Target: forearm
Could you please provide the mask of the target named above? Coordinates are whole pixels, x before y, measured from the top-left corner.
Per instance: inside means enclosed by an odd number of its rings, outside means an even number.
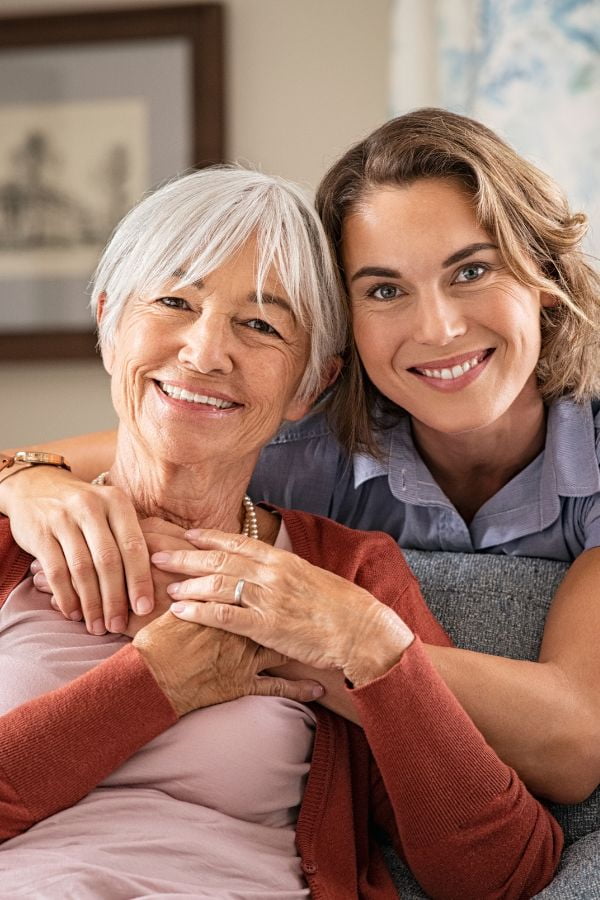
[[[15,449],[45,449],[61,454],[66,458],[74,474],[84,481],[91,481],[98,473],[110,468],[114,457],[116,437],[116,431],[104,431],[91,434],[61,439],[24,447],[8,449],[2,452],[12,454]]]
[[[550,881],[560,856],[563,838],[556,822],[503,761],[492,750],[433,667],[420,640],[409,647],[398,664],[380,678],[352,692],[393,813],[401,851],[428,894],[437,897],[483,898],[488,897],[520,898],[534,895]],[[389,828],[388,805],[376,805],[376,819]]]
[[[600,771],[594,774],[598,728],[593,716],[578,699],[577,691],[565,673],[556,664],[513,660],[455,648],[426,645],[428,656],[442,678],[489,743],[503,760],[516,770],[533,792],[559,802],[578,802],[594,790],[600,778]],[[582,750],[585,746],[590,748],[590,759],[582,759]],[[585,731],[589,732],[589,740],[585,738]]]
[[[77,802],[138,749],[176,721],[176,714],[136,650],[128,646],[84,675],[62,688],[28,702],[0,717],[0,841],[15,836],[42,819]]]

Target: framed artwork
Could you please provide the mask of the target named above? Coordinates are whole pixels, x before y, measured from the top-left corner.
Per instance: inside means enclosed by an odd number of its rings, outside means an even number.
[[[88,285],[103,246],[119,219],[147,190],[181,171],[223,161],[223,45],[221,4],[209,3],[200,5],[0,19],[0,360],[83,357],[95,354],[94,330],[88,307]]]

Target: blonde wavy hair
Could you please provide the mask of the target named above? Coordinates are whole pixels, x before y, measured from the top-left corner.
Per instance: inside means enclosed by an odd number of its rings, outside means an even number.
[[[522,283],[539,289],[554,297],[555,305],[541,311],[542,349],[536,372],[541,393],[545,401],[570,393],[578,402],[600,395],[600,275],[589,263],[580,245],[588,227],[585,214],[571,212],[564,194],[553,181],[481,123],[443,109],[423,108],[389,121],[353,147],[332,166],[320,183],[315,204],[336,256],[340,275],[344,277],[341,248],[344,221],[369,190],[386,185],[406,185],[423,178],[457,178],[471,191],[478,221],[496,242],[507,269]],[[346,348],[346,366],[330,405],[330,419],[343,444],[350,453],[359,448],[376,452],[375,432],[394,419],[394,406],[373,386],[353,346]]]

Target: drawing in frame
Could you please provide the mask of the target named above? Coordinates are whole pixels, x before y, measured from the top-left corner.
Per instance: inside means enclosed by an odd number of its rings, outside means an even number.
[[[88,283],[103,246],[119,218],[150,188],[187,169],[223,161],[223,44],[221,3],[191,5],[0,19],[0,360],[85,357],[95,354],[95,337],[88,307]]]

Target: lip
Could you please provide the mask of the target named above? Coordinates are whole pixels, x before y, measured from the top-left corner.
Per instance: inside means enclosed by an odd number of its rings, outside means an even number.
[[[425,369],[436,369],[451,368],[455,365],[460,365],[469,360],[484,353],[489,354],[495,348],[488,348],[485,347],[444,359],[438,359],[430,361],[420,362],[408,368],[411,372],[414,368]]]
[[[196,415],[200,414],[213,417],[220,417],[233,414],[243,408],[244,404],[238,402],[230,396],[212,389],[207,390],[198,386],[192,386],[181,381],[161,378],[153,381],[156,392],[163,402],[167,403],[171,408],[192,413]],[[186,390],[191,393],[209,396],[235,405],[230,408],[221,408],[207,404],[195,403],[170,396],[164,392],[160,386],[161,382]]]
[[[457,392],[465,388],[475,381],[484,371],[494,355],[495,348],[489,348],[485,351],[487,355],[475,366],[459,377],[447,380],[428,376],[412,368],[408,370],[411,375],[434,390],[445,393]],[[418,368],[449,368],[453,365],[458,365],[479,354],[475,353],[452,358],[451,364],[447,359],[444,365],[427,364]]]

